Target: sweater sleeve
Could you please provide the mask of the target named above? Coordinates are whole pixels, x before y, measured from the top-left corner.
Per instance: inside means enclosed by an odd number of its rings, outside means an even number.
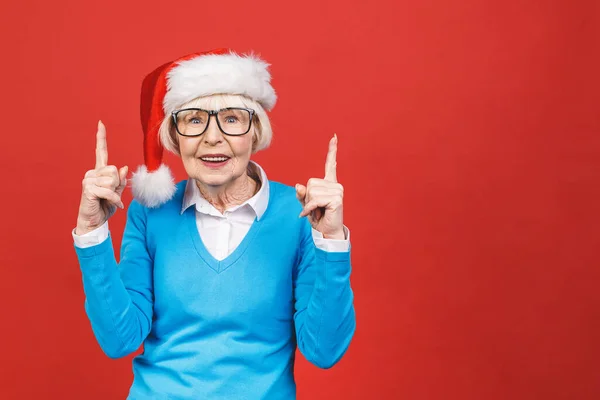
[[[350,259],[350,249],[346,252],[327,252],[315,246],[311,233],[310,224],[305,220],[297,267],[294,276],[295,310],[294,318],[298,347],[305,358],[318,367],[323,368],[330,368],[338,362],[347,350],[355,330],[355,312],[353,304],[353,293],[350,283],[351,264]]]
[[[82,274],[85,297],[85,311],[91,323],[92,329],[99,344],[106,355],[112,358],[123,357],[137,350],[150,331],[153,314],[153,262],[146,245],[146,212],[140,204],[134,201],[128,207],[127,220],[122,240],[121,261],[117,264],[112,243],[112,237],[94,246],[83,248],[75,247]]]

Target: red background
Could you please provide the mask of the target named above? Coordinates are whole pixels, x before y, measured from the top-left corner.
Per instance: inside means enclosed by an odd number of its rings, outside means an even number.
[[[273,83],[281,99],[271,115],[275,134],[272,147],[256,157],[272,179],[291,184],[322,176],[328,139],[334,131],[339,135],[338,176],[346,188],[345,221],[352,231],[354,289],[356,297],[357,331],[346,357],[332,370],[319,370],[300,358],[297,369],[299,399],[596,399],[600,397],[600,249],[600,87],[599,82],[600,4],[596,1],[345,1],[305,1],[296,5],[284,1],[172,2],[26,1],[0,6],[2,56],[2,208],[0,291],[1,399],[124,399],[132,379],[130,359],[110,360],[101,353],[84,312],[82,283],[69,231],[75,226],[83,173],[94,165],[95,125],[100,118],[108,125],[109,163],[134,168],[142,162],[142,136],[138,114],[140,85],[144,74],[168,60],[191,52],[225,46],[243,52],[255,50],[272,64]],[[110,226],[119,244],[126,213],[119,211]],[[180,180],[186,178],[178,158],[167,158]]]

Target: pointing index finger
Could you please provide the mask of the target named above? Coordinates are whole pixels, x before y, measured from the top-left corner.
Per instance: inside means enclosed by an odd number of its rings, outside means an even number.
[[[334,134],[334,137],[330,140],[329,145],[329,149],[327,155],[325,167],[325,175],[324,179],[333,182],[337,182],[337,163],[336,159],[337,153],[337,146],[338,140],[336,134]]]
[[[99,120],[98,125],[96,148],[96,164],[95,168],[98,169],[106,166],[108,161],[108,155],[106,137],[106,130],[104,124]]]

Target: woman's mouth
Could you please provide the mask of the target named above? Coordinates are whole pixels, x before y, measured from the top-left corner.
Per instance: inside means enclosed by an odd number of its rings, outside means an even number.
[[[230,159],[230,157],[220,154],[216,154],[218,155],[209,155],[201,156],[200,159],[202,162],[202,164],[210,168],[218,168],[226,164]]]

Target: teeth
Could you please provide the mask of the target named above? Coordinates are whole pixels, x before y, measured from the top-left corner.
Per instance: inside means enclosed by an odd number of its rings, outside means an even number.
[[[204,161],[220,162],[225,161],[229,158],[226,157],[202,157],[201,159]]]

